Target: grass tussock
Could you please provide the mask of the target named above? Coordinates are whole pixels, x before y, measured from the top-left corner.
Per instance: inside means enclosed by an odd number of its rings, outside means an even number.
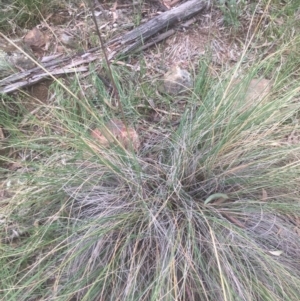
[[[114,117],[121,118],[107,104],[109,96],[100,82],[91,77],[92,87],[80,100],[70,96],[61,87],[56,87],[56,98],[52,106],[41,106],[38,116],[30,115],[20,120],[3,109],[1,119],[4,128],[11,131],[10,146],[20,154],[17,172],[2,168],[6,179],[4,185],[7,194],[1,202],[1,253],[0,292],[3,300],[243,300],[298,300],[300,295],[299,228],[300,205],[299,194],[299,142],[290,143],[288,137],[293,133],[298,133],[299,85],[296,72],[299,59],[284,65],[280,64],[284,49],[254,65],[237,85],[233,85],[235,71],[226,72],[217,80],[210,75],[207,61],[200,64],[193,91],[187,101],[184,112],[175,127],[171,122],[162,130],[162,124],[149,125],[148,130],[138,131],[142,141],[142,148],[136,154],[117,145],[106,149],[90,137],[89,127],[104,124],[107,119]],[[143,113],[137,110],[135,87],[118,83],[128,125],[145,124]],[[266,97],[247,100],[245,92],[252,78],[262,77],[267,73],[273,83],[272,89]],[[82,89],[78,84],[71,88],[76,95]]]

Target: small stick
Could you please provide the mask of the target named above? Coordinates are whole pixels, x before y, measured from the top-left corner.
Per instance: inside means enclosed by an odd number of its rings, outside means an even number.
[[[108,70],[109,76],[111,80],[113,90],[113,94],[116,98],[117,102],[117,106],[118,106],[122,115],[122,118],[124,123],[127,129],[126,121],[125,120],[125,116],[121,102],[119,93],[116,86],[115,81],[112,74],[111,67],[106,51],[104,44],[96,19],[93,5],[92,4],[91,0],[89,0],[89,5],[92,13],[92,17],[95,24],[96,30],[96,32],[99,38],[101,48],[104,55],[105,62]]]

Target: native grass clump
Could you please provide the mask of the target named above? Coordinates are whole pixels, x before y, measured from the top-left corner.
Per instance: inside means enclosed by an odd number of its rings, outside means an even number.
[[[88,89],[85,97],[76,98],[76,91],[71,96],[60,84],[56,85],[56,97],[52,105],[44,105],[39,108],[39,114],[20,118],[10,110],[1,109],[1,122],[11,133],[10,145],[19,155],[16,169],[2,167],[4,181],[3,188],[6,192],[1,201],[1,255],[0,292],[2,300],[255,300],[298,300],[300,294],[299,179],[300,175],[298,134],[299,86],[296,69],[300,62],[286,60],[287,64],[280,64],[284,50],[275,57],[266,58],[245,72],[236,80],[237,69],[226,71],[217,79],[211,75],[208,61],[200,64],[194,87],[186,101],[183,113],[176,122],[164,123],[145,121],[145,111],[139,111],[133,85],[120,84],[121,77],[116,77],[127,126],[135,126],[140,137],[141,145],[137,151],[132,147],[125,148],[117,141],[109,146],[103,145],[91,136],[90,126],[104,125],[107,119],[123,117],[106,103],[109,96],[101,83],[94,81],[91,100]],[[267,95],[249,100],[246,91],[252,78],[263,78],[267,74],[273,87]],[[79,92],[79,85],[70,88]]]

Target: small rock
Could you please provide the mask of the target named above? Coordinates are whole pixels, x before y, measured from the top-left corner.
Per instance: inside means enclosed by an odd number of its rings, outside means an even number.
[[[30,47],[31,47],[32,50],[38,50],[44,46],[45,46],[46,42],[44,34],[37,28],[35,27],[26,34],[24,38],[24,43]]]
[[[60,40],[62,44],[68,47],[73,48],[77,48],[78,46],[78,42],[74,36],[66,34],[67,33],[62,33],[60,36]]]
[[[192,87],[192,80],[191,76],[189,72],[183,69],[182,69],[177,65],[173,67],[164,75],[162,87],[161,87],[160,91],[171,95],[176,95]]]

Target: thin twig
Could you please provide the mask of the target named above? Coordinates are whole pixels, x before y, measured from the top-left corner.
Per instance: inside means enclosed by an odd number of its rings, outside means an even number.
[[[96,32],[99,38],[101,48],[104,55],[104,59],[106,64],[109,75],[112,85],[113,90],[113,94],[115,97],[117,102],[117,106],[118,106],[122,115],[122,118],[125,125],[127,127],[126,125],[125,116],[121,102],[119,92],[117,89],[115,81],[113,77],[110,63],[108,58],[107,55],[103,40],[101,36],[101,35],[95,15],[94,8],[92,4],[91,0],[89,0],[89,3],[92,14],[92,17],[95,24]]]

